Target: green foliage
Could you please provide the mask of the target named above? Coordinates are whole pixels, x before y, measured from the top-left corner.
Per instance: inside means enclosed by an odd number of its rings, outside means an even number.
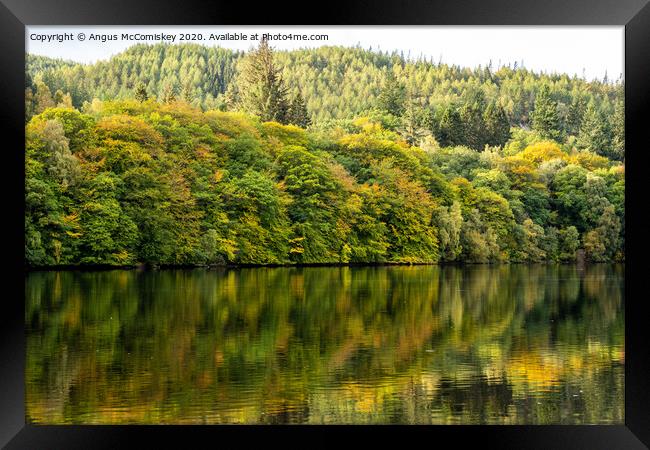
[[[611,159],[621,159],[623,155],[619,153],[621,144],[619,141],[616,145],[619,149],[615,149],[612,145],[612,136],[611,127],[609,123],[605,118],[603,113],[591,102],[587,108],[581,123],[580,131],[577,138],[577,144],[579,148],[588,150]],[[619,115],[618,122],[622,120]],[[620,135],[620,123],[619,126],[619,137]]]
[[[302,96],[299,92],[293,99],[289,107],[286,122],[303,128],[307,128],[311,124],[311,120],[304,101]]]
[[[284,83],[280,68],[274,61],[274,56],[267,40],[262,40],[258,48],[247,55],[242,62],[242,68],[236,82],[239,95],[238,106],[242,110],[250,114],[257,116],[263,121],[277,121],[283,123],[287,121],[290,106],[287,97],[288,91]],[[290,114],[301,114],[298,110]]]
[[[625,218],[624,148],[623,105],[618,85],[591,83],[559,76],[535,75],[523,69],[468,70],[421,62],[417,64],[360,49],[325,48],[273,53],[265,41],[242,60],[241,54],[197,46],[135,46],[108,62],[86,67],[28,56],[26,105],[30,119],[26,125],[25,252],[28,265],[85,264],[248,264],[469,261],[572,261],[581,248],[593,262],[624,259]],[[348,84],[350,64],[368,72]],[[341,88],[334,96],[334,79]],[[108,73],[123,74],[115,80]]]
[[[147,101],[149,97],[146,86],[143,82],[139,82],[137,86],[136,85],[135,96],[134,94],[135,99],[141,102]]]
[[[561,133],[560,122],[558,112],[557,104],[551,96],[549,86],[544,83],[541,87],[535,98],[535,104],[533,112],[531,116],[532,120],[532,128],[540,134],[544,138],[559,140]]]
[[[538,74],[521,67],[502,67],[496,71],[486,68],[471,69],[407,58],[400,54],[371,51],[358,48],[328,47],[287,51],[256,50],[247,54],[220,48],[189,44],[179,45],[134,45],[107,61],[86,66],[27,54],[26,69],[26,119],[56,105],[57,91],[62,102],[68,93],[73,107],[80,108],[96,100],[133,99],[138,86],[144,83],[148,92],[164,101],[163,91],[173,85],[177,97],[204,110],[244,110],[260,116],[262,121],[273,120],[283,122],[292,99],[300,95],[314,125],[366,115],[373,108],[396,119],[394,127],[400,127],[408,96],[419,99],[416,116],[428,117],[425,127],[442,146],[463,145],[481,151],[485,145],[503,145],[511,128],[539,129],[542,138],[555,140],[564,145],[579,135],[588,104],[592,103],[600,113],[599,123],[617,135],[611,146],[593,150],[600,154],[620,157],[624,147],[622,128],[623,83],[618,82],[588,81],[563,74]],[[263,62],[253,67],[249,64],[254,60]],[[269,81],[260,82],[265,73]],[[593,128],[585,127],[582,134]]]
[[[388,71],[384,83],[377,99],[377,108],[395,116],[400,116],[404,110],[404,104],[406,100],[406,94],[405,87],[395,76],[392,71]]]

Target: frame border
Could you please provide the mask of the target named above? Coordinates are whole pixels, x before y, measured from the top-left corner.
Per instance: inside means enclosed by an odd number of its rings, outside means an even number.
[[[626,241],[635,243],[626,247],[626,317],[625,426],[411,426],[375,426],[364,437],[379,441],[396,431],[406,431],[433,443],[444,437],[459,443],[474,439],[504,448],[546,448],[633,449],[650,447],[650,389],[649,352],[644,344],[648,335],[642,307],[643,298],[632,298],[631,293],[644,293],[641,268],[648,244],[647,231],[650,224],[640,206],[646,181],[640,178],[649,158],[643,152],[645,119],[650,101],[650,0],[549,0],[545,2],[497,0],[459,0],[455,3],[433,0],[328,1],[327,7],[315,15],[306,14],[305,4],[269,3],[254,6],[222,2],[211,4],[198,1],[162,5],[154,0],[128,1],[60,0],[55,3],[44,0],[0,0],[0,60],[2,64],[0,122],[8,130],[3,136],[9,137],[3,161],[10,165],[3,174],[4,192],[15,192],[18,186],[24,186],[24,131],[24,89],[25,25],[119,25],[284,24],[290,18],[293,23],[353,25],[625,25],[625,103],[627,148],[640,150],[626,154]],[[24,329],[24,303],[16,300],[24,295],[24,284],[18,281],[24,274],[24,200],[19,194],[11,197],[9,237],[5,242],[3,260],[12,272],[3,311],[0,346],[0,398],[3,406],[0,418],[0,444],[9,448],[72,448],[129,446],[141,438],[148,446],[165,447],[184,445],[195,438],[222,444],[225,438],[241,445],[259,437],[295,439],[295,433],[309,432],[310,442],[335,445],[359,431],[366,431],[367,426],[335,426],[279,427],[257,426],[39,426],[25,425],[24,386],[25,342]],[[302,17],[290,17],[288,11],[300,12]]]

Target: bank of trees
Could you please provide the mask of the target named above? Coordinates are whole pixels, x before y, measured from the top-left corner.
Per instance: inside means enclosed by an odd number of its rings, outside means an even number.
[[[421,86],[405,83],[398,74],[410,65],[382,67],[383,80],[374,103],[355,119],[311,120],[321,113],[309,108],[309,89],[296,89],[281,59],[304,53],[275,55],[264,42],[242,59],[230,85],[222,83],[230,52],[200,47],[136,46],[127,51],[145,61],[157,50],[157,71],[173,64],[164,56],[184,49],[180,61],[202,52],[221,54],[221,70],[210,66],[225,106],[208,110],[187,81],[182,88],[164,81],[158,98],[142,80],[132,85],[128,100],[85,101],[77,108],[79,91],[52,96],[47,79],[58,71],[83,77],[103,66],[95,76],[105,76],[121,58],[87,68],[35,58],[30,63],[39,68],[31,95],[32,115],[26,125],[26,258],[29,265],[88,264],[251,264],[381,262],[419,262],[573,261],[581,248],[591,261],[621,260],[624,256],[624,187],[622,102],[615,98],[618,86],[593,83],[589,101],[582,97],[566,110],[551,94],[550,79],[518,71],[541,83],[530,114],[530,126],[512,127],[513,108],[487,89],[495,76],[488,70],[471,72],[484,78],[483,84],[474,83],[443,107],[432,106]],[[312,53],[311,65],[325,70],[329,66],[315,56],[343,50],[321,49]],[[611,98],[616,102],[611,120],[601,113]],[[417,64],[412,69],[443,70],[444,66]],[[347,55],[369,55],[350,48]]]
[[[512,261],[575,260],[576,250],[584,248],[590,260],[603,261],[623,258],[624,234],[624,166],[589,151],[570,151],[554,142],[541,139],[532,132],[520,131],[501,149],[481,152],[464,147],[411,146],[396,132],[388,131],[366,117],[356,120],[349,131],[309,132],[293,125],[265,122],[246,114],[215,111],[203,112],[180,100],[170,103],[128,101],[95,103],[84,112],[71,108],[50,108],[31,119],[26,128],[26,259],[30,265],[79,264],[172,264],[362,262]]]
[[[170,93],[202,110],[248,111],[268,120],[299,125],[329,126],[369,115],[381,120],[384,127],[401,132],[411,144],[430,134],[443,146],[463,145],[481,151],[486,146],[503,146],[509,137],[511,127],[533,129],[543,137],[584,150],[589,150],[614,160],[622,160],[624,155],[623,82],[590,81],[562,74],[537,74],[518,64],[493,69],[491,63],[474,69],[464,68],[421,59],[409,59],[400,54],[370,51],[358,48],[329,47],[272,53],[268,46],[246,53],[196,45],[136,45],[108,60],[89,65],[76,64],[32,55],[27,56],[26,77],[27,119],[49,107],[61,104],[79,109],[96,98],[100,100],[133,99],[136,89],[142,99],[170,100]],[[257,79],[271,75],[275,79],[276,93],[262,100],[254,90],[244,89]],[[260,107],[259,101],[270,101],[272,105]]]

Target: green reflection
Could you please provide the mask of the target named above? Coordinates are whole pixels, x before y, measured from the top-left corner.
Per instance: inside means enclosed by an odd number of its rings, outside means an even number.
[[[454,423],[527,424],[624,423],[624,265],[563,266],[525,265],[458,267],[424,266],[208,269],[155,271],[35,272],[26,276],[27,365],[26,370],[27,420],[32,423]]]

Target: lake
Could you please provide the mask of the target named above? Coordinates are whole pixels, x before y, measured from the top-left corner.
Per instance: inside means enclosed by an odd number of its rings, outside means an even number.
[[[26,274],[26,413],[28,423],[57,424],[214,424],[218,423],[311,424],[624,424],[624,265],[597,264],[584,267],[565,265],[387,266],[363,267],[301,267],[135,271],[45,271]]]

